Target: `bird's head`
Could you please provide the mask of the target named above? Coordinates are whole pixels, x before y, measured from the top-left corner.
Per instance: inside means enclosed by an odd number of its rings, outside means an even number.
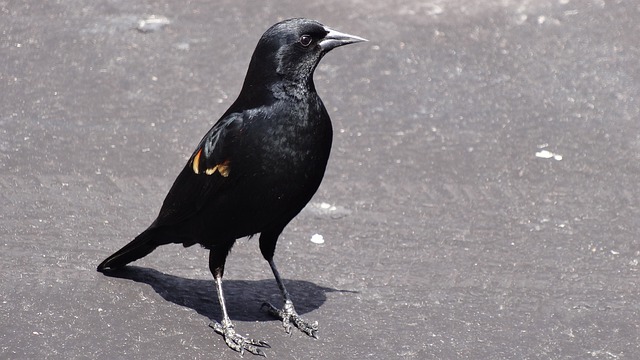
[[[340,46],[361,42],[367,40],[360,37],[339,32],[327,27],[316,21],[302,18],[294,18],[277,23],[268,29],[260,39],[253,55],[247,76],[247,81],[255,80],[260,81],[258,77],[268,81],[283,80],[301,84],[307,84],[313,86],[312,76],[315,69],[322,57],[331,50]]]

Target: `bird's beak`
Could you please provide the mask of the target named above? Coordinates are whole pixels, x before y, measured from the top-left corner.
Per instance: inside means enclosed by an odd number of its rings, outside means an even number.
[[[365,39],[357,36],[339,32],[335,30],[325,27],[325,30],[329,32],[326,35],[319,43],[321,49],[326,52],[337,47],[350,44],[369,41]]]

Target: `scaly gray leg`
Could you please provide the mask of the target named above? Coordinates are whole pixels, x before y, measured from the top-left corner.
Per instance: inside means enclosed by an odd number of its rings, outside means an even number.
[[[286,333],[291,335],[291,323],[300,330],[310,336],[317,339],[318,326],[317,322],[310,324],[298,315],[294,307],[291,297],[285,287],[273,260],[269,260],[269,264],[272,270],[284,300],[284,304],[283,309],[278,309],[270,303],[266,302],[262,304],[262,309],[266,310],[271,315],[282,320]]]
[[[246,338],[236,333],[233,324],[229,318],[225,302],[222,285],[222,278],[224,270],[224,263],[220,264],[219,257],[210,254],[210,269],[214,277],[219,302],[223,315],[222,323],[215,322],[208,325],[216,332],[220,334],[224,337],[226,343],[230,348],[243,354],[245,350],[256,355],[267,356],[261,348],[269,348],[270,346],[265,342]]]

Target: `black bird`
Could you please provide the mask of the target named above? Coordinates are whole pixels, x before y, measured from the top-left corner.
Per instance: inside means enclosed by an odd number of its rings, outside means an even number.
[[[298,315],[273,260],[277,240],[284,228],[306,205],[319,187],[324,174],[332,143],[332,127],[330,118],[314,87],[313,73],[322,57],[331,50],[339,46],[366,41],[362,38],[338,32],[312,20],[298,18],[283,21],[274,25],[263,34],[252,56],[242,89],[237,99],[202,139],[171,188],[155,221],[131,242],[98,265],[98,271],[117,269],[152,252],[157,246],[181,242],[185,247],[198,244],[210,250],[209,266],[214,278],[223,315],[221,323],[209,325],[223,337],[228,346],[237,351],[265,355],[259,347],[268,347],[267,343],[246,338],[236,333],[227,312],[222,286],[225,261],[236,239],[260,233],[259,244],[262,255],[268,261],[283,297],[285,307],[277,309],[269,303],[262,304],[268,312],[281,319],[287,333],[291,332],[291,324],[312,337],[317,337],[318,323],[310,324]]]

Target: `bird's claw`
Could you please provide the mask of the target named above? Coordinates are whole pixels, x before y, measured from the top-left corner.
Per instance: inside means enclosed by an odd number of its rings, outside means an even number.
[[[273,316],[281,320],[286,333],[290,335],[291,333],[291,324],[309,336],[318,339],[318,325],[317,321],[313,323],[309,323],[298,315],[290,301],[286,301],[283,309],[279,309],[267,302],[263,303],[261,308]]]
[[[260,348],[270,348],[270,345],[264,341],[249,339],[236,333],[233,324],[227,324],[223,325],[217,322],[209,324],[209,325],[214,331],[223,336],[226,344],[232,349],[243,355],[245,350],[255,355],[266,357],[266,353]]]

